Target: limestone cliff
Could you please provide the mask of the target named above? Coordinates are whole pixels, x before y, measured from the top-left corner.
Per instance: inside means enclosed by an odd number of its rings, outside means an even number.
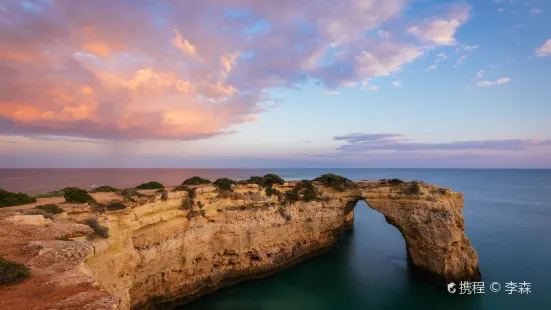
[[[477,255],[464,234],[463,195],[424,183],[396,184],[385,181],[363,181],[341,192],[320,183],[315,183],[316,197],[310,201],[287,199],[277,194],[266,196],[266,189],[253,184],[235,186],[232,192],[221,191],[212,185],[196,186],[194,190],[145,191],[146,196],[129,198],[116,208],[101,209],[87,204],[65,206],[66,212],[48,220],[39,215],[22,215],[8,208],[0,212],[1,244],[0,254],[10,259],[23,263],[31,269],[33,276],[20,284],[0,288],[0,308],[19,309],[114,309],[149,308],[187,302],[224,286],[231,285],[247,279],[265,276],[330,248],[338,239],[345,229],[352,228],[354,207],[358,200],[365,200],[369,206],[385,215],[388,222],[398,228],[405,239],[409,258],[417,270],[439,284],[455,281],[480,279]],[[80,223],[89,218],[94,218],[109,229],[109,238],[89,238],[91,228]],[[276,194],[297,188],[297,182],[290,182],[273,186]],[[54,240],[62,235],[74,241]]]

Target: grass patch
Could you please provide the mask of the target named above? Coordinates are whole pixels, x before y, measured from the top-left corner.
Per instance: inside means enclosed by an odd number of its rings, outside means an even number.
[[[86,190],[74,187],[68,187],[64,189],[64,197],[66,202],[69,203],[84,203],[95,202],[95,200]]]
[[[121,201],[111,201],[106,207],[107,210],[110,211],[115,211],[122,210],[127,208],[126,204],[125,206]]]
[[[0,189],[0,207],[14,206],[19,205],[23,205],[36,202],[36,198],[23,193],[17,193],[6,191],[2,189]]]
[[[52,214],[59,214],[64,212],[64,209],[60,207],[56,204],[47,204],[43,205],[39,205],[34,208],[39,209]]]
[[[63,197],[64,195],[64,191],[63,189],[61,190],[53,191],[46,193],[32,195],[33,198],[46,198],[59,197]]]
[[[193,177],[187,179],[181,184],[184,185],[198,185],[205,184],[209,184],[212,182],[208,179],[205,179],[197,176],[193,176]]]
[[[94,232],[89,235],[87,239],[93,239],[96,237],[100,237],[105,239],[109,238],[108,228],[99,224],[96,218],[89,218],[84,221],[84,224],[88,225]]]
[[[105,192],[116,192],[120,191],[116,188],[109,186],[101,186],[91,191],[92,193]]]
[[[333,188],[338,191],[345,191],[347,187],[348,188],[355,187],[356,183],[344,177],[335,174],[329,173],[331,174],[324,174],[313,180],[320,182]]]
[[[9,285],[18,283],[27,278],[31,276],[30,270],[26,267],[24,265],[9,261],[1,257],[0,258],[0,285]]]
[[[164,187],[164,185],[158,182],[154,181],[149,181],[151,182],[144,183],[136,187],[136,189],[143,189],[141,190],[150,189],[163,189]]]
[[[218,178],[214,183],[214,185],[218,187],[220,190],[227,191],[232,191],[232,185],[234,185],[237,183],[233,180],[228,178]]]

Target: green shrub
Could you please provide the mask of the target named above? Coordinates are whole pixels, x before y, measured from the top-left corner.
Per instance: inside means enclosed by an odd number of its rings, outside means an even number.
[[[15,193],[7,191],[0,189],[0,207],[14,206],[18,205],[22,205],[36,202],[36,198],[35,198],[23,193]]]
[[[184,210],[189,210],[193,208],[194,202],[193,200],[187,197],[184,197],[182,200],[181,208]]]
[[[317,201],[319,198],[319,194],[312,181],[306,180],[301,180],[295,187],[296,190],[302,198],[302,200],[308,202],[313,201]]]
[[[263,176],[253,176],[249,178],[250,179],[244,181],[240,181],[239,184],[257,184],[261,186],[270,186],[276,184],[284,184],[285,181],[282,178],[275,174],[267,174],[262,177]]]
[[[101,186],[91,191],[92,193],[103,192],[116,192],[120,191],[116,188],[109,186]]]
[[[282,185],[286,182],[281,177],[275,174],[269,173],[271,174],[266,174],[264,177],[266,184],[271,184],[271,185],[275,184],[279,184]]]
[[[344,177],[335,174],[329,173],[330,174],[325,174],[313,180],[320,182],[333,188],[338,191],[343,191],[347,188],[354,187],[356,186],[355,182],[352,181]]]
[[[412,181],[406,189],[405,188],[404,194],[413,196],[417,196],[421,195],[421,190],[422,188],[420,183],[416,181]]]
[[[209,184],[212,182],[208,179],[205,179],[197,176],[193,176],[193,177],[187,179],[181,184],[184,185],[198,185],[205,184]]]
[[[73,241],[66,236],[62,236],[54,238],[59,241]]]
[[[29,277],[31,274],[28,268],[21,264],[20,264],[6,260],[0,256],[0,285],[8,285],[17,283]]]
[[[74,187],[68,187],[64,189],[64,193],[65,201],[68,203],[82,203],[95,202],[95,200],[86,190]]]
[[[84,221],[84,223],[90,227],[94,232],[90,235],[89,234],[89,239],[92,239],[97,236],[101,237],[105,239],[109,238],[108,228],[99,224],[96,218],[89,218]]]
[[[143,189],[141,190],[150,189],[163,189],[164,187],[164,185],[158,182],[154,181],[149,181],[151,182],[144,183],[136,187],[136,189]]]
[[[60,207],[56,204],[47,204],[43,205],[39,205],[34,208],[36,208],[52,214],[59,214],[64,212],[64,209]]]
[[[284,195],[287,201],[288,201],[291,203],[293,203],[300,200],[300,196],[298,192],[294,189],[295,190],[290,190],[286,191]]]
[[[56,191],[52,191],[47,193],[32,195],[33,198],[46,198],[59,197],[63,197],[64,195],[64,190],[60,190]]]
[[[265,192],[267,196],[277,195],[278,197],[281,196],[281,192],[278,190],[273,188],[272,185],[270,185],[266,187]]]
[[[214,183],[214,185],[218,187],[220,190],[227,191],[232,191],[231,186],[237,183],[235,181],[228,178],[218,178]]]
[[[121,202],[119,201],[111,201],[106,207],[107,210],[109,211],[113,211],[122,210],[127,208],[128,207]]]
[[[393,178],[393,179],[388,180],[389,183],[393,185],[399,185],[405,183],[403,180],[397,178]]]

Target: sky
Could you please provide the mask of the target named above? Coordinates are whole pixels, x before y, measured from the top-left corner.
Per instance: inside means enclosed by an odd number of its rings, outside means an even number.
[[[414,0],[242,0],[160,1],[103,0],[87,1],[51,0],[0,1],[0,168],[114,167],[311,168],[338,168],[551,168],[551,0],[481,0],[459,1]]]

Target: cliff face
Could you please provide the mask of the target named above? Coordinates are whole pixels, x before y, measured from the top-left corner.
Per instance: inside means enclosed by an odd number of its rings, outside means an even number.
[[[320,199],[310,202],[300,201],[282,204],[276,195],[266,196],[265,190],[255,185],[243,185],[236,187],[232,193],[222,192],[212,186],[199,186],[192,201],[187,191],[159,193],[125,202],[126,208],[120,210],[99,212],[89,205],[75,205],[49,223],[41,219],[29,224],[29,217],[42,217],[38,215],[14,215],[13,211],[0,214],[1,224],[9,229],[11,238],[0,237],[8,246],[2,254],[26,264],[34,274],[32,278],[20,284],[0,289],[0,307],[33,309],[48,308],[119,309],[142,308],[186,302],[224,286],[231,285],[243,280],[267,275],[330,248],[346,228],[352,228],[354,206],[358,200],[365,199],[368,205],[384,214],[388,222],[397,227],[405,238],[409,256],[414,266],[439,284],[455,281],[480,279],[476,253],[465,236],[462,214],[463,196],[423,183],[419,194],[404,194],[404,185],[398,186],[377,182],[358,182],[358,187],[339,192],[330,187],[316,184]],[[88,240],[84,235],[90,232],[90,227],[76,223],[91,217],[97,218],[99,223],[109,228],[109,238]],[[274,187],[282,192],[294,188],[294,182]],[[72,237],[74,241],[51,240],[60,235]],[[41,289],[49,293],[42,296]],[[34,294],[25,290],[34,289]]]

